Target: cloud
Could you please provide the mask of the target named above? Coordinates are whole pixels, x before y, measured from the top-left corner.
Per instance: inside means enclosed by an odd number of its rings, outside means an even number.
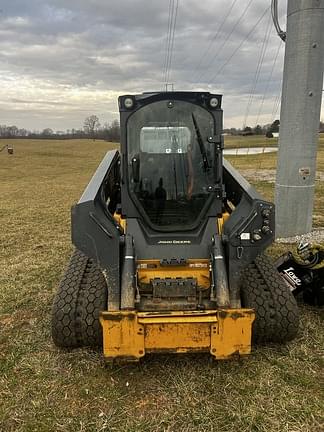
[[[102,121],[110,121],[118,117],[117,98],[119,94],[156,90],[160,90],[163,85],[166,40],[169,2],[158,0],[80,0],[76,1],[60,0],[4,0],[0,15],[0,123],[9,123],[24,127],[41,129],[45,127],[61,129],[81,126],[85,116],[93,113],[99,115]],[[225,0],[207,0],[199,2],[195,0],[180,0],[170,75],[176,89],[191,90],[207,90],[224,93],[225,126],[241,126],[246,110],[267,25],[270,18],[269,11],[237,52],[233,54],[269,5],[268,0],[245,0],[237,1],[225,22],[224,18],[232,3]],[[280,91],[283,59],[283,47],[280,53],[270,81],[270,75],[279,41],[271,24],[271,31],[248,121],[253,125],[267,89],[259,120],[266,123],[272,120],[274,107]],[[244,17],[240,19],[241,14],[250,2]],[[225,64],[218,75],[219,68]],[[217,32],[223,20],[222,28]]]

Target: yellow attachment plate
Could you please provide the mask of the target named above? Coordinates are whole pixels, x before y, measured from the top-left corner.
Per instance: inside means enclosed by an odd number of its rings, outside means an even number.
[[[167,313],[159,312],[142,312],[130,311],[102,312],[100,318],[103,329],[103,343],[104,355],[107,360],[119,359],[129,361],[137,361],[147,353],[162,352],[176,353],[208,351],[217,359],[226,359],[236,354],[243,355],[249,354],[251,350],[251,330],[255,315],[252,309],[223,309],[210,311],[176,311]]]

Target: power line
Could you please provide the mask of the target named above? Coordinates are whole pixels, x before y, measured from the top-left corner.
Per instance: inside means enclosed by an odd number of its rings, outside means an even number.
[[[217,40],[220,33],[227,19],[234,7],[238,0],[234,0],[219,26],[216,32],[212,38],[211,39],[207,47],[201,56],[196,67],[193,72],[196,73],[200,67],[210,50],[212,46],[214,41]]]
[[[166,82],[168,82],[170,77],[172,61],[173,51],[175,35],[176,26],[178,11],[179,0],[176,0],[176,2],[174,18],[172,33],[171,44],[170,52],[168,69],[167,71]]]
[[[165,54],[163,73],[162,81],[165,82],[166,77],[168,60],[169,56],[170,47],[171,27],[174,3],[173,0],[169,0],[168,11],[168,22],[166,39]]]
[[[247,41],[250,36],[254,31],[258,25],[262,20],[268,11],[269,9],[269,7],[268,6],[260,17],[247,35],[244,40],[241,41],[241,42],[228,58],[220,67],[212,78],[208,81],[208,85],[209,84],[213,81],[225,67],[235,55],[239,50],[243,44]]]
[[[170,72],[171,68],[174,43],[176,25],[178,12],[178,6],[179,0],[169,0],[168,13],[168,24],[166,41],[165,58],[163,72],[163,80],[166,86],[168,82],[170,76]]]
[[[220,47],[215,54],[208,63],[206,67],[204,72],[198,77],[197,81],[199,81],[202,79],[206,72],[214,62],[217,58],[229,39],[233,33],[244,17],[251,4],[254,0],[250,0],[246,6],[244,10],[237,21],[236,22],[227,36],[224,40]]]
[[[162,80],[163,82],[165,81],[166,69],[167,61],[169,53],[168,54],[169,48],[169,44],[170,32],[171,24],[172,6],[172,0],[169,0],[168,13],[168,22],[166,38],[165,53],[164,63],[163,70]]]
[[[271,12],[274,25],[277,32],[282,41],[286,42],[286,32],[282,30],[279,23],[278,14],[278,0],[272,0],[271,3]]]
[[[270,25],[271,21],[271,17],[270,15],[268,22],[268,23],[265,34],[257,66],[255,73],[253,82],[248,102],[246,110],[244,119],[243,128],[245,127],[253,100],[260,73],[263,63],[268,43],[271,30],[271,26]]]
[[[275,57],[274,58],[272,66],[267,82],[262,99],[260,105],[256,121],[256,125],[258,124],[259,118],[261,114],[262,109],[264,104],[265,97],[269,87],[272,77],[274,70],[278,57],[280,50],[280,49],[282,46],[282,41],[279,41],[279,42]]]
[[[281,78],[280,85],[280,91],[276,98],[275,99],[273,106],[271,117],[271,124],[274,121],[278,111],[281,101],[281,94],[282,94],[281,90],[282,84],[282,80]]]

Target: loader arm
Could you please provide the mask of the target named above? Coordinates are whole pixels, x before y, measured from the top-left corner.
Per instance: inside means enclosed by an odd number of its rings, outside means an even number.
[[[274,241],[275,231],[275,209],[273,203],[265,201],[262,197],[255,189],[225,158],[223,161],[223,176],[226,193],[226,197],[235,207],[231,215],[225,223],[223,231],[223,240],[226,252],[227,266],[229,278],[230,294],[231,303],[232,307],[240,307],[240,294],[239,283],[242,270],[249,264],[268,246]]]
[[[107,282],[108,292],[108,310],[118,310],[120,306],[120,260],[119,258],[121,227],[116,221],[108,210],[114,187],[119,181],[119,172],[120,156],[118,151],[114,150],[107,153],[87,186],[78,203],[72,207],[71,215],[72,241],[76,248],[95,261],[102,270]]]

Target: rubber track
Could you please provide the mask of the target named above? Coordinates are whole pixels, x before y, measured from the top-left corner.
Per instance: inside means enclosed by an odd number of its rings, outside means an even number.
[[[256,312],[256,319],[253,325],[253,341],[257,343],[270,342],[285,342],[291,340],[297,335],[299,323],[299,318],[298,307],[295,299],[277,271],[269,257],[263,255],[259,255],[256,260],[245,269],[242,274],[241,285],[242,302],[243,306],[254,308]]]
[[[76,336],[80,346],[102,346],[102,328],[99,319],[99,312],[107,309],[107,289],[106,282],[102,273],[98,267],[94,264],[92,260],[89,260],[85,272],[85,276],[82,281],[80,288],[76,311]]]
[[[72,256],[69,264],[60,284],[53,304],[52,313],[52,336],[55,344],[60,347],[72,348],[83,346],[97,346],[102,344],[102,333],[101,326],[99,322],[99,311],[106,308],[107,296],[107,289],[105,280],[99,268],[87,257],[79,251],[77,249]]]

